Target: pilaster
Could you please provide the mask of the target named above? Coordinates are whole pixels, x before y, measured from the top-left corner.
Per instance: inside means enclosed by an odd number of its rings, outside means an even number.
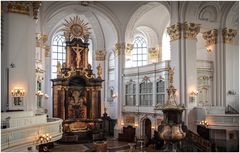
[[[206,47],[208,52],[212,54],[215,58],[216,54],[217,49],[216,49],[218,45],[217,46],[218,38],[218,30],[216,29],[211,29],[211,30],[204,32],[203,33],[203,38],[205,41],[205,47]],[[212,100],[211,105],[214,106],[219,106],[216,95],[217,85],[216,85],[217,83],[216,66],[217,68],[216,64],[216,60],[214,60],[213,63],[213,86],[212,91],[213,95],[212,96]]]

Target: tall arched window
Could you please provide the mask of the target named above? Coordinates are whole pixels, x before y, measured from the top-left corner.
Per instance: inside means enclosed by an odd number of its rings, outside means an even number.
[[[151,106],[152,104],[152,82],[149,81],[151,80],[144,79],[144,80],[140,85],[140,89],[139,93],[140,97],[140,106]]]
[[[132,65],[133,67],[147,65],[148,63],[148,54],[147,47],[148,49],[147,41],[141,36],[137,36],[134,41],[134,47],[132,53]]]
[[[125,90],[126,88],[125,97],[126,105],[130,106],[134,106],[136,103],[136,85],[134,81],[130,80],[126,85],[126,86]]]
[[[93,48],[92,39],[89,39],[88,44],[89,42],[88,50],[89,48],[88,55],[88,63],[92,65],[93,67]]]
[[[157,104],[164,104],[165,98],[165,82],[162,80],[161,80],[157,81],[156,89],[157,87],[156,94]]]
[[[57,76],[57,64],[58,60],[61,64],[62,65],[65,61],[66,63],[66,53],[65,48],[66,44],[65,43],[65,39],[63,35],[57,34],[58,35],[54,36],[52,44],[52,59],[51,57],[52,61],[52,65],[51,63],[52,67],[51,66],[52,73],[51,78],[56,78]]]
[[[111,81],[115,80],[114,69],[115,69],[115,65],[114,54],[112,53],[110,53],[109,59],[108,70],[108,74],[109,78],[108,76],[109,81]]]
[[[165,60],[170,60],[171,58],[171,57],[170,53],[171,55],[170,50],[170,38],[166,31],[165,31],[162,38],[162,58],[163,62]]]

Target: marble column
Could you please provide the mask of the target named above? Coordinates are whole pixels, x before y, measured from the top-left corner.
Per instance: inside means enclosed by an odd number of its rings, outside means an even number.
[[[37,109],[37,105],[35,99],[36,90],[35,75],[35,32],[36,22],[31,15],[31,11],[32,7],[31,3],[27,2],[8,2],[8,28],[6,31],[8,34],[8,38],[6,44],[8,47],[9,56],[8,59],[8,66],[10,67],[9,72],[9,93],[16,87],[22,87],[25,91],[23,106],[13,107],[12,102],[12,98],[11,94],[8,95],[10,104],[8,109],[16,109],[31,110],[35,111]]]
[[[196,106],[196,102],[190,102],[189,99],[189,95],[192,91],[196,91],[197,89],[197,82],[196,59],[196,37],[200,30],[200,28],[199,24],[192,23],[188,22],[183,22],[185,23],[177,23],[169,27],[168,27],[167,31],[170,36],[171,41],[170,46],[171,44],[171,67],[175,67],[174,80],[174,85],[177,90],[176,95],[176,102],[185,105],[187,109],[187,111],[185,111],[184,118],[185,123],[189,126],[190,130],[192,128],[191,126],[193,125],[191,117],[189,119],[189,113],[191,109],[195,106]]]
[[[238,105],[239,99],[239,45],[239,41],[237,38],[237,30],[232,29],[228,28],[224,28],[222,31],[223,41],[223,49],[224,65],[223,69],[224,87],[225,87],[222,94],[223,94],[223,99],[222,106],[225,106],[230,105],[237,110],[238,110],[239,104]]]

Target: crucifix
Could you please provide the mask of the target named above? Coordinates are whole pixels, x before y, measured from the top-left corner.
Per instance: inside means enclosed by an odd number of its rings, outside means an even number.
[[[81,55],[80,53],[85,49],[81,47],[80,47],[78,43],[77,46],[78,47],[72,47],[76,54],[76,56],[77,66],[75,67],[79,68],[80,67]]]

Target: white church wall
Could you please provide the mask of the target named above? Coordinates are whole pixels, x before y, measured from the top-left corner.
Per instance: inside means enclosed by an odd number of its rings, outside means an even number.
[[[10,69],[9,74],[9,93],[16,87],[24,88],[25,92],[23,106],[13,106],[12,101],[12,97],[10,93],[9,96],[9,109],[36,110],[36,104],[34,103],[35,99],[35,65],[34,61],[35,53],[35,22],[31,16],[21,15],[22,14],[9,13],[9,18],[8,16],[9,21],[8,40],[9,57],[8,61],[9,61],[8,65],[14,64],[15,66],[14,68]]]

